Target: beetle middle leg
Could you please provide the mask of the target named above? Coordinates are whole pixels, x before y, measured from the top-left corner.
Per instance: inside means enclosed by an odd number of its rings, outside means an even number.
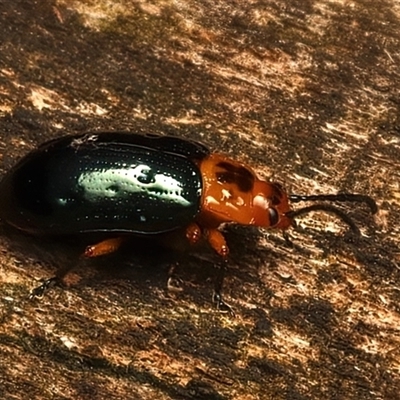
[[[185,228],[184,233],[186,239],[183,243],[183,247],[180,246],[182,236],[178,233],[177,235],[169,234],[164,238],[164,243],[167,247],[172,248],[179,252],[181,258],[171,266],[169,270],[167,287],[170,292],[181,292],[182,288],[181,284],[182,280],[177,276],[176,271],[179,266],[187,261],[185,254],[187,254],[187,243],[194,245],[198,243],[203,236],[206,239],[212,248],[222,260],[219,259],[218,263],[213,263],[215,274],[214,285],[212,299],[218,310],[229,313],[234,316],[233,310],[222,298],[222,293],[223,283],[226,272],[229,250],[224,237],[220,231],[216,229],[201,229],[197,223],[193,223]]]
[[[178,261],[170,266],[168,273],[167,288],[168,292],[182,292],[183,290],[181,283],[182,285],[182,280],[178,277],[176,275],[176,270],[179,265]]]

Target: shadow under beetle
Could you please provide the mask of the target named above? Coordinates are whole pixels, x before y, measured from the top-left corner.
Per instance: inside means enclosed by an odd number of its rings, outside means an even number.
[[[293,211],[289,203],[305,201],[365,202],[373,213],[377,212],[376,202],[368,196],[346,193],[308,196],[288,195],[280,184],[259,179],[250,167],[227,157],[210,151],[203,144],[176,137],[138,134],[125,132],[103,132],[63,137],[47,142],[26,156],[6,174],[0,184],[0,217],[13,227],[33,235],[60,235],[101,234],[105,239],[87,247],[84,252],[85,257],[96,257],[116,251],[127,237],[134,235],[152,237],[184,228],[187,241],[193,244],[204,238],[222,259],[216,281],[213,299],[219,308],[231,309],[222,300],[221,293],[224,271],[229,249],[222,232],[218,228],[224,223],[233,223],[285,230],[294,225],[295,217],[316,210],[334,213],[359,234],[359,229],[342,210],[329,204],[315,204]],[[57,276],[46,281],[32,292],[32,297],[40,294],[63,276]]]

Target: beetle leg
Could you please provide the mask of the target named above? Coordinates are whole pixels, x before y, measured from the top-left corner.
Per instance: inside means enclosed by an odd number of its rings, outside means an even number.
[[[224,312],[228,312],[231,316],[235,316],[233,310],[222,298],[222,293],[223,283],[225,276],[227,264],[229,251],[226,241],[223,235],[219,230],[215,229],[207,229],[205,232],[208,241],[210,245],[219,255],[223,257],[223,261],[216,265],[217,272],[216,277],[214,284],[214,290],[212,298],[213,302],[216,304],[217,309]]]
[[[212,248],[221,256],[225,259],[226,259],[229,253],[229,249],[223,235],[219,230],[215,229],[208,229],[204,232],[206,232],[206,236],[209,243]]]
[[[193,245],[197,243],[200,239],[202,235],[202,233],[200,227],[195,223],[191,223],[186,229],[186,237],[190,243],[191,244]]]
[[[231,306],[226,303],[222,298],[222,294],[221,294],[226,271],[227,260],[225,260],[216,266],[217,270],[217,273],[214,285],[214,290],[212,298],[213,303],[215,304],[217,309],[223,312],[228,312],[232,317],[236,316]]]
[[[32,290],[28,297],[29,300],[32,300],[37,297],[41,297],[49,290],[55,286],[63,286],[65,277],[75,266],[75,260],[71,259],[70,261],[58,269],[55,276],[45,280],[37,287]]]
[[[183,289],[181,285],[182,281],[180,278],[176,277],[175,271],[178,266],[178,263],[174,263],[170,268],[168,272],[168,276],[167,287],[168,292],[179,292],[183,291]]]
[[[91,257],[96,257],[112,253],[119,249],[119,248],[122,244],[124,240],[124,238],[120,237],[116,238],[110,238],[93,245],[87,246],[83,255],[83,256],[88,258]]]
[[[53,277],[45,280],[41,285],[37,287],[32,290],[28,297],[29,301],[37,297],[42,297],[46,291],[55,286],[59,284],[60,284],[60,280],[58,276]]]

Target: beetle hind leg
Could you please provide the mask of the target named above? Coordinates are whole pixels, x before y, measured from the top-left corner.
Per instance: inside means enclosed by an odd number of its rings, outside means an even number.
[[[34,298],[41,297],[43,296],[45,292],[46,292],[53,287],[59,285],[61,281],[59,277],[58,276],[54,276],[42,282],[42,284],[32,290],[28,297],[29,300],[33,300]]]
[[[43,297],[43,295],[55,286],[62,287],[65,285],[64,279],[76,266],[76,260],[73,256],[68,262],[58,268],[56,274],[52,277],[45,280],[37,287],[33,289],[30,293],[28,297],[29,300],[32,300],[38,297]]]
[[[64,286],[64,279],[71,270],[76,267],[74,260],[65,266],[59,269],[56,275],[44,281],[37,287],[32,290],[28,297],[30,301],[31,300],[38,297],[42,297],[46,292],[56,286]],[[116,238],[109,238],[93,245],[87,246],[83,254],[83,258],[91,258],[100,256],[112,253],[118,250],[126,238],[122,237],[118,237]]]
[[[124,241],[124,237],[118,237],[116,238],[112,238],[106,239],[96,244],[87,246],[83,254],[84,257],[89,258],[101,256],[109,254],[114,252],[118,250],[121,246]]]

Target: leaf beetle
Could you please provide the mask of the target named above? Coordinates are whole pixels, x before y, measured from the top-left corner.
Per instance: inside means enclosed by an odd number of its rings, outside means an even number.
[[[193,244],[204,238],[221,258],[225,262],[230,252],[223,234],[219,229],[222,223],[232,223],[278,229],[285,231],[292,226],[297,216],[313,211],[320,210],[335,214],[359,234],[358,228],[344,212],[331,204],[314,204],[294,211],[289,204],[303,201],[364,202],[370,207],[372,214],[377,211],[376,203],[368,196],[347,193],[308,196],[288,195],[280,184],[259,179],[250,167],[220,154],[211,152],[202,144],[182,138],[150,134],[146,135],[124,132],[102,132],[60,137],[45,143],[20,160],[5,176],[0,183],[0,218],[17,229],[35,235],[76,235],[94,233],[103,235],[104,240],[87,247],[84,252],[84,257],[96,257],[116,251],[127,237],[134,235],[152,237],[184,228],[187,241]],[[218,307],[230,309],[222,300],[221,293],[224,266],[216,281],[213,299]],[[40,294],[61,277],[55,277],[48,280],[32,292],[32,297]]]

